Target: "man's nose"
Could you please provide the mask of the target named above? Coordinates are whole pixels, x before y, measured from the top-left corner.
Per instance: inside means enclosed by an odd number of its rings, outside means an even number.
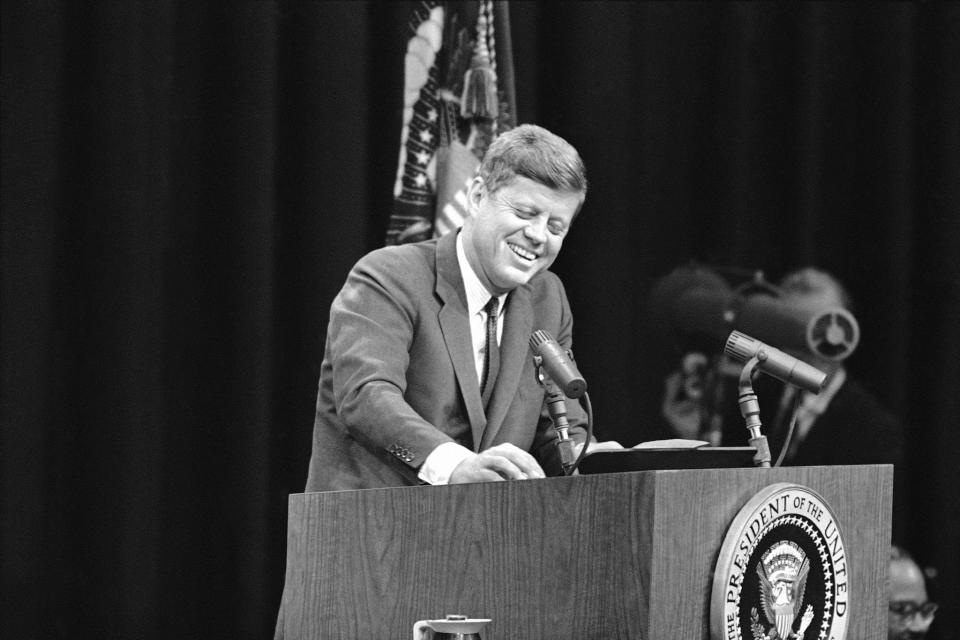
[[[546,241],[546,231],[547,221],[540,217],[529,219],[527,226],[524,228],[524,235],[531,241],[542,244]]]
[[[908,630],[912,632],[926,632],[930,625],[930,620],[926,619],[918,613],[915,614],[908,617],[905,625]]]

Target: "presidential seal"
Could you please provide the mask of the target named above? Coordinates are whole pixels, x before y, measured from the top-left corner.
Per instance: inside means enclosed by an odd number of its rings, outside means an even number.
[[[838,522],[823,498],[811,489],[797,484],[779,483],[765,488],[748,501],[733,520],[722,545],[714,576],[711,601],[711,637],[715,640],[844,640],[846,633],[849,603],[847,556]]]

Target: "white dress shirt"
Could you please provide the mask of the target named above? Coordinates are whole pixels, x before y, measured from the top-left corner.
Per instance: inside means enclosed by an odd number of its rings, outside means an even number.
[[[492,295],[482,283],[469,263],[464,250],[462,235],[458,235],[456,242],[457,257],[466,295],[472,342],[478,385],[482,377],[483,368],[486,357],[486,330],[487,314],[484,308]],[[419,479],[430,484],[447,484],[454,469],[465,459],[477,454],[456,442],[449,442],[440,445],[427,456],[418,474]],[[497,339],[499,344],[502,336],[505,301],[509,294],[500,294],[499,299],[499,313],[497,325]]]

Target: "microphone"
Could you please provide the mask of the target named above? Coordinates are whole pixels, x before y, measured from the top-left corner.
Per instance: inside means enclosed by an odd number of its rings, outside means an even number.
[[[727,355],[745,363],[756,356],[761,371],[782,381],[815,394],[820,392],[826,380],[826,374],[814,367],[792,356],[738,331],[732,331],[727,339],[724,351]]]
[[[540,362],[550,377],[561,389],[568,398],[575,399],[579,398],[587,391],[587,383],[578,370],[569,351],[564,350],[548,333],[542,330],[538,330],[531,335],[529,343],[534,355],[540,358]]]
[[[563,395],[575,400],[586,393],[586,383],[577,369],[570,352],[564,350],[546,331],[538,330],[530,336],[529,343],[535,357],[538,376],[547,393],[546,404],[557,435],[556,447],[564,475],[570,475],[577,465],[574,449],[575,442],[569,435],[569,426],[566,416],[566,405]],[[541,371],[541,367],[546,370],[549,381],[545,381]]]

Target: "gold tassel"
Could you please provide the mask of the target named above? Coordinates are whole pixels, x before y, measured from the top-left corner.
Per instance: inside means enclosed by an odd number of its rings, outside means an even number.
[[[491,39],[493,26],[487,14],[490,10],[489,1],[481,2],[477,23],[477,37],[470,68],[465,72],[460,114],[464,118],[480,118],[493,119],[497,117],[499,112],[499,105],[496,74],[491,64],[491,58],[487,41],[489,32]]]

